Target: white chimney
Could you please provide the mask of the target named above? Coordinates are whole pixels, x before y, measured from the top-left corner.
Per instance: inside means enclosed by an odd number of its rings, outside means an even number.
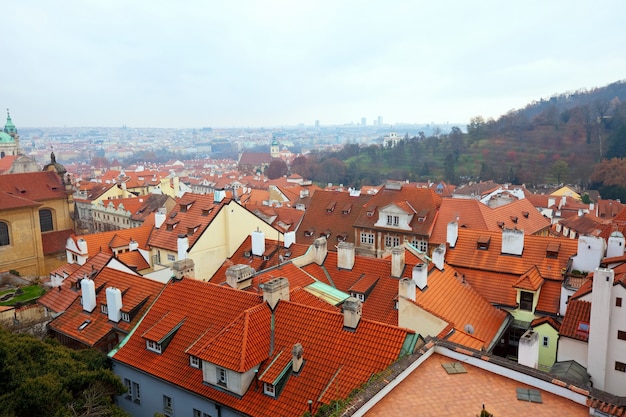
[[[502,236],[501,253],[504,254],[518,255],[522,255],[524,247],[524,234],[523,230],[513,229],[502,229]]]
[[[225,195],[225,191],[223,190],[215,190],[214,193],[214,203],[219,203],[224,199]]]
[[[88,254],[88,247],[87,243],[84,238],[79,238],[77,241],[77,247],[81,255],[85,255]]]
[[[166,219],[166,214],[165,209],[160,208],[155,214],[155,229],[159,229]]]
[[[289,248],[292,244],[296,242],[296,236],[295,231],[284,232],[284,246],[285,248]]]
[[[518,349],[518,363],[536,369],[538,368],[539,350],[539,333],[529,329],[520,337]]]
[[[350,297],[343,302],[344,323],[344,328],[350,330],[350,329],[354,330],[356,329],[361,318],[362,312],[362,303],[356,297]]]
[[[316,239],[313,243],[313,248],[315,252],[315,258],[314,260],[318,265],[322,265],[327,255],[327,238],[322,236]]]
[[[612,301],[612,290],[614,283],[614,271],[611,269],[597,268],[593,274],[591,307],[588,343],[588,366],[587,370],[593,383],[593,387],[604,391],[607,377],[606,370],[610,369],[606,361],[608,350],[609,340],[615,336],[610,336],[610,320]]]
[[[108,287],[106,290],[106,299],[107,303],[108,315],[109,320],[116,322],[119,322],[121,318],[122,298],[121,292],[118,288],[112,287]]]
[[[625,248],[625,239],[623,234],[619,231],[615,231],[611,233],[611,234],[608,240],[608,244],[606,253],[606,257],[610,258],[613,257],[620,257],[624,255],[625,251],[624,246]]]
[[[83,311],[91,312],[95,309],[96,305],[96,300],[95,285],[94,281],[88,278],[84,278],[81,282],[82,300]]]
[[[423,263],[414,266],[412,270],[412,280],[417,287],[422,291],[427,287],[428,283],[428,265]]]
[[[186,234],[179,234],[178,237],[177,242],[178,256],[177,260],[183,260],[187,258],[187,256],[189,248],[189,240]]]
[[[340,242],[337,247],[337,268],[341,269],[345,269],[352,270],[355,262],[355,247],[354,243],[346,242]]]
[[[293,373],[297,374],[300,370],[303,364],[303,346],[299,343],[297,343],[293,345],[292,352],[292,369]]]
[[[269,281],[263,284],[263,301],[268,303],[271,310],[274,310],[279,301],[282,300],[289,301],[290,297],[289,292],[289,281],[285,277],[280,277]]]
[[[131,239],[129,243],[129,251],[137,251],[139,247],[138,246],[138,242],[133,239]]]
[[[252,254],[256,256],[262,256],[265,251],[265,238],[264,233],[257,228],[257,230],[252,232],[251,236],[252,244]]]
[[[555,205],[556,201],[557,200],[553,197],[549,197],[548,200],[548,207],[551,207]]]
[[[446,241],[452,249],[453,248],[454,248],[457,240],[458,238],[458,222],[454,221],[447,224],[447,236]]]
[[[432,261],[436,268],[440,270],[444,269],[445,260],[446,246],[443,244],[441,244],[433,251],[432,256]]]
[[[401,296],[414,301],[416,300],[416,285],[414,279],[405,278],[399,279],[399,296]]]
[[[391,276],[397,278],[401,277],[405,267],[405,248],[402,246],[397,246],[391,249]]]
[[[561,201],[559,205],[559,209],[566,205],[567,201],[566,197],[564,194],[561,198]]]

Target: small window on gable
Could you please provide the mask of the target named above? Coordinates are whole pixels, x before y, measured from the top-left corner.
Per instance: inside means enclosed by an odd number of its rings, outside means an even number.
[[[545,347],[549,347],[549,337],[547,336],[543,336],[543,346]]]
[[[196,368],[200,369],[200,359],[196,356],[190,356],[190,366]]]
[[[264,385],[264,394],[269,395],[267,396],[275,397],[275,386],[269,383],[265,382]]]

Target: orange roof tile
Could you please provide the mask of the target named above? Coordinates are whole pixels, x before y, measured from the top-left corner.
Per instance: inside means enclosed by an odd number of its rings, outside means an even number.
[[[38,202],[54,199],[64,199],[66,198],[64,185],[59,177],[55,172],[47,171],[42,172],[22,173],[16,174],[0,175],[0,191],[19,197]]]
[[[530,270],[523,274],[521,276],[517,282],[512,286],[523,290],[536,291],[542,286],[545,281],[541,275],[541,274],[536,266],[532,266]]]
[[[147,242],[153,229],[149,224],[145,224],[139,227],[92,234],[77,236],[70,236],[75,241],[82,238],[87,242],[88,257],[92,257],[102,251],[113,254],[113,250],[121,247],[128,246],[131,239],[137,242],[139,248],[143,249],[147,249]]]
[[[587,341],[589,336],[589,327],[591,311],[591,303],[587,301],[570,299],[567,310],[560,328],[559,335],[583,341]]]

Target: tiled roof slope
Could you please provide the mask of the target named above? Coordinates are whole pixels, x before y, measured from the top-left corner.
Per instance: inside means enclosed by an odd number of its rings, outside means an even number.
[[[583,300],[570,300],[567,310],[560,328],[559,335],[583,341],[588,341],[589,332],[579,331],[579,323],[590,323],[591,303]]]
[[[453,221],[457,221],[459,227],[481,230],[489,230],[485,218],[485,212],[489,210],[489,207],[474,199],[446,198],[442,200],[437,219],[433,232],[429,241],[435,244],[441,244],[446,242],[447,234],[447,224]]]
[[[487,211],[486,222],[489,230],[496,230],[496,228],[516,228],[522,230],[528,235],[536,234],[548,229],[550,226],[550,220],[544,217],[529,200],[524,198],[495,208]]]
[[[87,244],[88,257],[92,257],[96,254],[102,251],[113,253],[113,249],[128,245],[132,238],[137,243],[139,248],[143,249],[147,249],[147,242],[153,230],[151,226],[144,225],[136,228],[124,229],[106,232],[102,232],[86,235],[77,236],[73,235],[71,237],[75,242],[79,239],[84,239]]]
[[[409,331],[400,328],[362,319],[355,331],[343,330],[343,314],[285,301],[279,302],[274,312],[274,352],[269,352],[267,337],[269,333],[270,310],[268,306],[260,301],[260,297],[249,293],[189,279],[183,279],[168,286],[133,334],[112,359],[121,362],[224,405],[246,415],[263,416],[299,416],[308,410],[307,399],[313,399],[315,408],[335,398],[343,398],[372,375],[384,369],[398,358]],[[264,358],[260,369],[264,370],[279,353],[289,354],[294,343],[302,343],[305,363],[298,376],[289,378],[281,394],[276,398],[271,398],[251,386],[240,399],[202,382],[202,371],[189,366],[188,350],[212,346],[196,342],[201,335],[203,340],[224,344],[225,351],[216,349],[206,358],[240,369]],[[141,335],[169,311],[176,311],[187,318],[162,354],[149,352]],[[226,343],[236,341],[236,345],[228,347]]]
[[[176,201],[176,206],[172,211],[163,224],[157,229],[155,228],[148,242],[150,246],[176,251],[177,249],[177,240],[179,234],[187,234],[189,241],[189,248],[193,248],[194,244],[200,237],[216,216],[223,206],[230,203],[232,199],[224,198],[221,202],[215,203],[213,194],[207,194],[203,195],[199,194],[186,193]],[[196,231],[189,233],[190,229]]]
[[[393,189],[386,187],[382,189],[368,201],[360,212],[354,226],[362,228],[374,229],[374,225],[378,220],[378,211],[382,208],[391,204],[406,203],[418,213],[420,217],[426,218],[423,222],[419,222],[417,218],[419,216],[414,216],[410,225],[414,234],[430,236],[431,234],[442,199],[432,189],[414,188],[407,186],[402,186],[399,190]],[[373,215],[368,215],[368,211],[373,212]]]
[[[49,171],[40,172],[0,175],[0,191],[19,197],[38,202],[54,199],[65,199],[65,189],[60,178],[56,173]]]
[[[512,274],[520,276],[528,271],[531,267],[536,266],[544,279],[562,280],[562,270],[566,267],[570,257],[577,253],[577,240],[544,236],[525,235],[523,252],[520,256],[501,253],[502,243],[502,232],[481,231],[459,228],[457,241],[453,248],[448,248],[445,256],[447,263],[455,267],[506,274]],[[547,247],[552,244],[558,244],[559,250],[556,258],[547,257]],[[488,249],[479,249],[476,244],[481,237],[486,237],[490,238]]]
[[[105,267],[93,278],[96,290],[96,308],[91,312],[84,311],[81,303],[77,300],[61,315],[53,320],[49,324],[50,329],[79,341],[88,346],[94,346],[113,330],[124,334],[129,332],[137,323],[162,289],[164,284],[136,275]],[[100,311],[101,304],[107,304],[106,291],[109,287],[119,288],[122,293],[122,313],[134,313],[130,322],[121,320],[117,323],[109,320],[108,315]],[[89,324],[80,331],[79,327],[87,320],[91,320]]]
[[[64,252],[67,240],[74,232],[72,229],[65,229],[67,230],[54,231],[43,233],[41,234],[43,253],[45,255],[56,254],[54,253]]]
[[[76,298],[80,296],[80,291],[73,287],[78,280],[84,277],[100,271],[112,259],[112,254],[101,252],[90,258],[85,264],[81,266],[65,279],[58,289],[54,289],[48,292],[38,299],[38,303],[52,311],[58,313],[65,311],[73,303]]]
[[[36,207],[40,205],[38,202],[12,194],[6,192],[0,189],[0,210],[21,209],[21,208]]]
[[[163,207],[168,199],[172,198],[167,195],[163,194],[150,194],[147,198],[143,196],[143,202],[141,206],[131,214],[131,220],[136,221],[141,221],[143,220],[152,213],[158,210],[158,208]]]
[[[309,245],[322,233],[329,231],[331,234],[329,238],[329,250],[334,250],[334,244],[330,244],[330,241],[336,243],[339,236],[345,237],[345,241],[355,243],[355,233],[353,227],[361,212],[362,207],[373,197],[366,194],[362,194],[358,196],[352,196],[348,193],[321,190],[314,193],[298,229],[296,233],[297,242]]]

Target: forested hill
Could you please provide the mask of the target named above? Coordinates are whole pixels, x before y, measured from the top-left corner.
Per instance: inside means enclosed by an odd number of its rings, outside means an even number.
[[[524,108],[510,112],[496,120],[486,120],[480,116],[473,117],[467,126],[453,127],[450,132],[434,136],[417,135],[411,138],[398,130],[397,135],[405,138],[392,148],[373,145],[364,148],[354,144],[346,145],[340,152],[312,155],[297,161],[291,170],[321,183],[331,182],[354,186],[378,184],[385,179],[408,179],[412,181],[443,180],[456,184],[472,180],[492,180],[532,185],[566,183],[588,187],[592,182],[601,187],[605,179],[592,175],[597,164],[606,159],[626,157],[626,81],[620,81],[601,88],[562,94],[532,103]]]

